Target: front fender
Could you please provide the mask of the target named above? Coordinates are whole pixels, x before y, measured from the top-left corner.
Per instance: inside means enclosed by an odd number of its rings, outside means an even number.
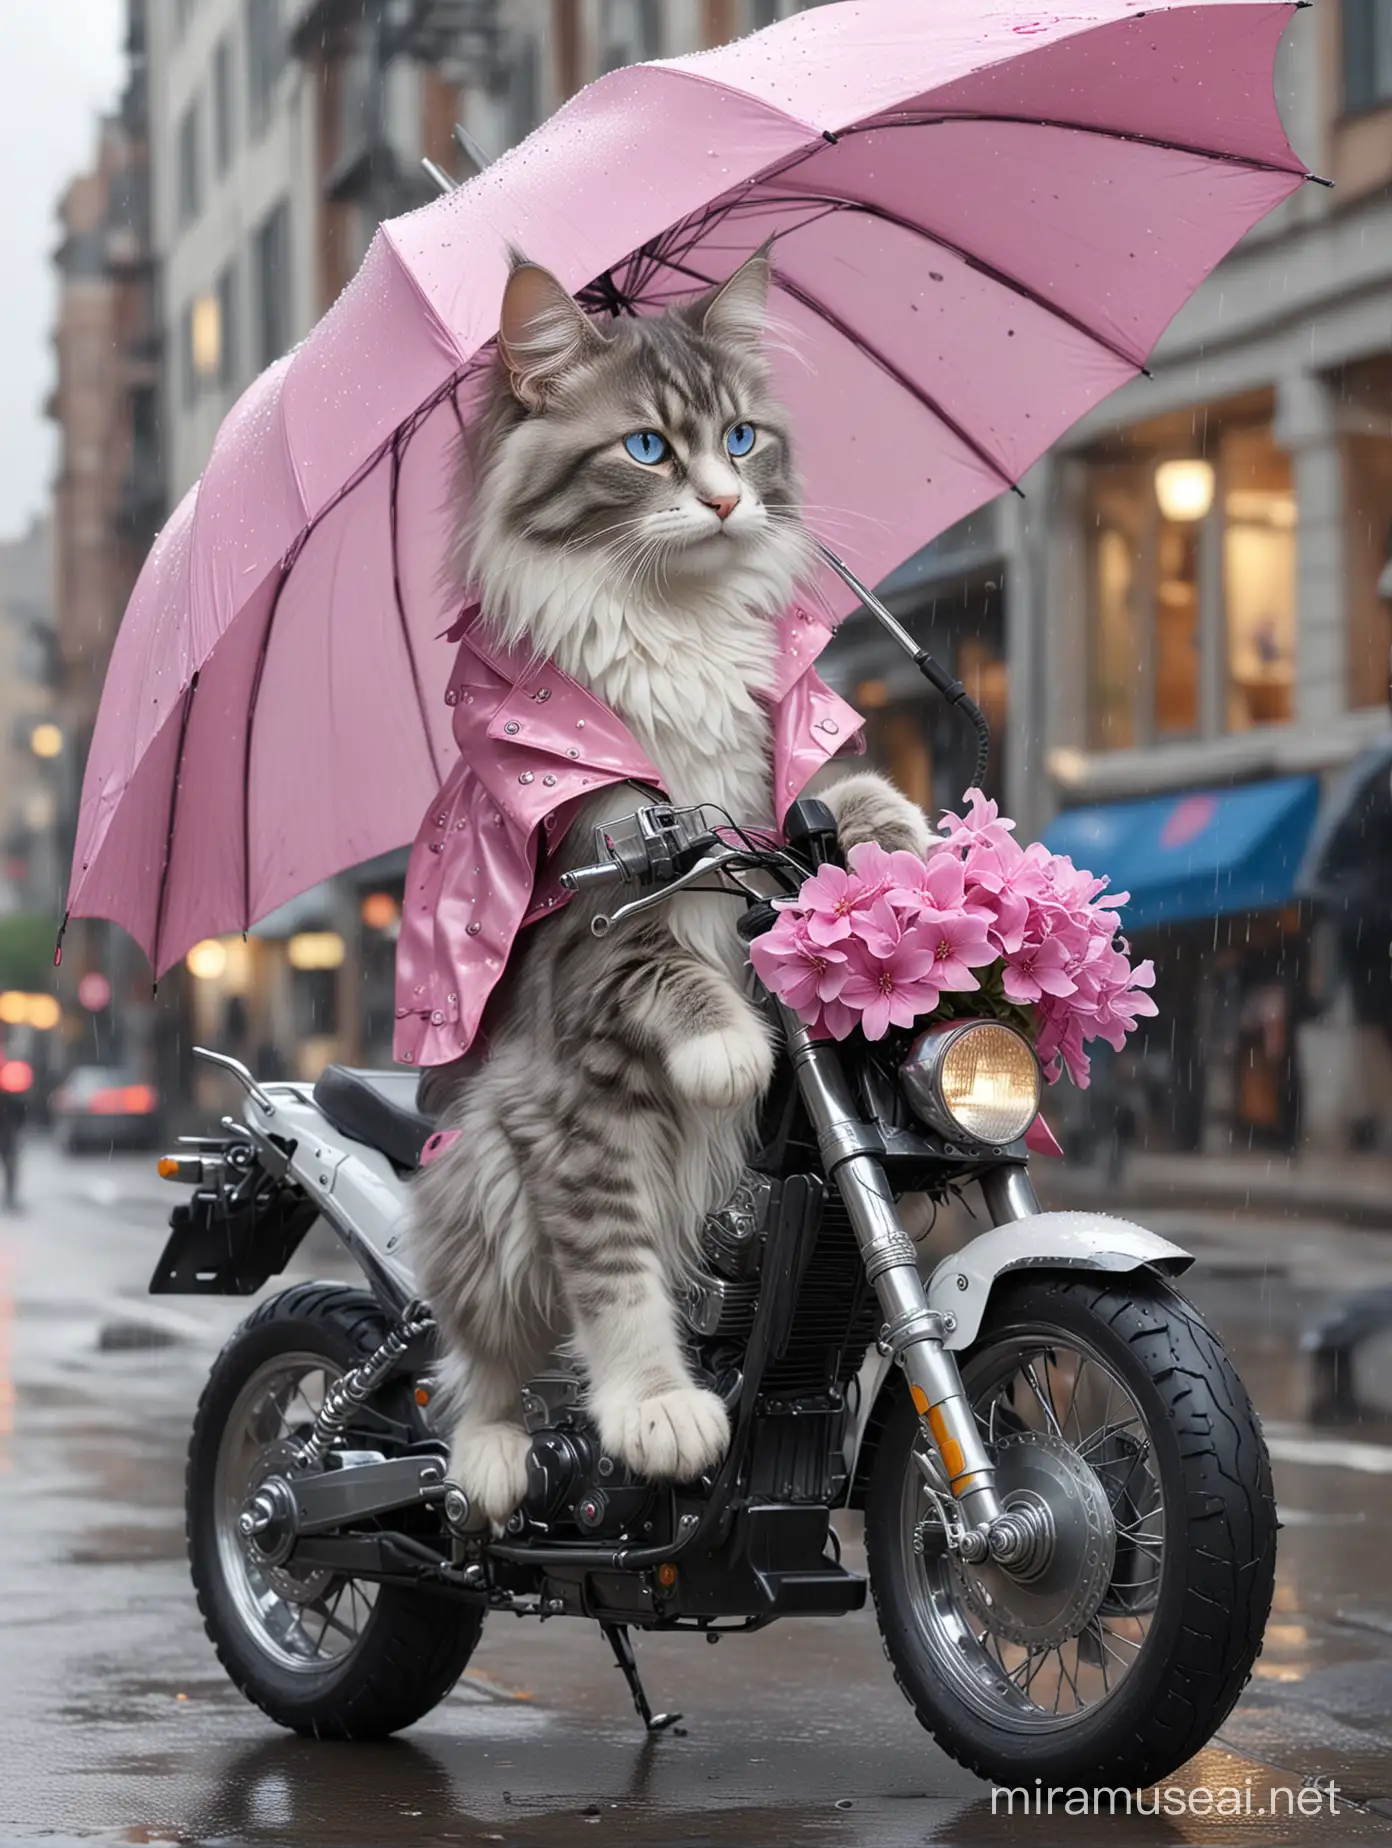
[[[983,1233],[936,1266],[927,1284],[928,1305],[946,1320],[949,1330],[944,1345],[951,1350],[963,1350],[976,1341],[995,1283],[1006,1273],[1031,1268],[1091,1270],[1116,1273],[1149,1266],[1177,1275],[1193,1262],[1192,1254],[1159,1235],[1133,1223],[1101,1213],[1062,1211],[1038,1213]]]
[[[1023,1269],[1063,1269],[1121,1273],[1150,1265],[1173,1276],[1193,1264],[1193,1254],[1143,1227],[1105,1214],[1089,1212],[1043,1212],[986,1231],[937,1265],[925,1287],[929,1306],[943,1317],[948,1329],[944,1345],[951,1350],[964,1350],[976,1340],[995,1284],[1004,1274]],[[891,1359],[871,1348],[858,1378],[859,1414],[848,1437],[846,1452],[849,1506],[862,1507],[864,1489],[886,1412],[887,1396],[881,1392],[894,1366]]]

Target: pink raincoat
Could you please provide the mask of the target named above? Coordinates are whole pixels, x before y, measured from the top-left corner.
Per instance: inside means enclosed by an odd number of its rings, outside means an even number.
[[[426,1067],[452,1062],[470,1047],[490,992],[501,977],[518,931],[565,902],[547,862],[584,800],[606,785],[629,778],[661,787],[660,775],[620,719],[595,696],[554,667],[493,643],[474,605],[448,633],[460,645],[447,692],[460,757],[423,820],[411,853],[397,954],[395,1058]],[[782,619],[775,683],[767,693],[773,720],[775,810],[778,823],[814,772],[858,735],[863,719],[820,680],[812,665],[833,633],[825,621],[796,605]]]

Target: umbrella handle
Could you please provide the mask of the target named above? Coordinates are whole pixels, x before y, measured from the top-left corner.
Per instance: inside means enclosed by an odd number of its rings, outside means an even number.
[[[861,600],[864,606],[896,644],[911,658],[922,675],[943,695],[950,705],[960,708],[973,725],[977,734],[977,755],[973,785],[982,788],[989,761],[990,741],[989,725],[984,714],[962,685],[925,649],[919,646],[911,635],[872,591],[867,588],[841,559],[819,540],[816,547],[824,561]]]

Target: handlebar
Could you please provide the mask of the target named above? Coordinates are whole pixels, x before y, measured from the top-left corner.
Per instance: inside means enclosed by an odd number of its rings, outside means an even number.
[[[594,833],[595,862],[562,872],[559,883],[569,892],[578,893],[620,885],[640,888],[639,894],[590,919],[590,929],[599,938],[627,919],[655,907],[703,879],[727,878],[729,894],[752,902],[756,896],[738,875],[763,868],[776,874],[786,891],[790,869],[799,879],[803,869],[782,845],[752,838],[735,828],[723,811],[699,807],[677,809],[661,803],[639,810],[635,815],[596,826]],[[809,843],[826,834],[834,841],[834,820],[818,803],[810,802],[793,807],[807,809],[805,834]],[[738,844],[721,838],[720,817],[738,837]],[[822,855],[813,850],[809,863],[820,864]]]
[[[610,861],[576,868],[560,874],[560,883],[567,891],[576,892],[592,887],[623,881],[626,877],[623,868],[615,861]]]

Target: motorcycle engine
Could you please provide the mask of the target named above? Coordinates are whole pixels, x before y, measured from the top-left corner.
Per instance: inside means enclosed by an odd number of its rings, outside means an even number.
[[[533,1436],[527,1467],[528,1491],[520,1511],[525,1521],[548,1532],[574,1528],[582,1537],[608,1538],[637,1537],[655,1498],[652,1487],[632,1476],[622,1464],[604,1454],[595,1428],[577,1408],[578,1381],[553,1378],[531,1382],[524,1396],[524,1407]],[[537,1426],[538,1416],[555,1420]]]

